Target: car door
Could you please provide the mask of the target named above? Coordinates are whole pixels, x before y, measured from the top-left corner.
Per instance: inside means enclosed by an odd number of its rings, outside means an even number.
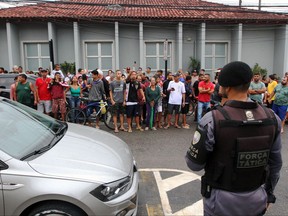
[[[2,170],[7,169],[7,165],[0,160],[0,215],[4,215],[4,202],[3,195],[4,197],[3,190],[3,185],[1,173]]]

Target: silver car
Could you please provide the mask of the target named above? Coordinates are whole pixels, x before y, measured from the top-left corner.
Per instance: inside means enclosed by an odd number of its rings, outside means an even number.
[[[115,215],[120,216],[137,214],[137,196],[139,179],[136,165],[129,147],[120,139],[103,131],[74,124],[67,124],[56,120],[18,103],[0,97],[0,215],[19,215],[23,216],[38,215],[68,215],[72,216],[97,215]]]

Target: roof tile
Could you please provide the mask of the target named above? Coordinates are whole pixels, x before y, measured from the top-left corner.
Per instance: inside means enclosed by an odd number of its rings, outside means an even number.
[[[18,19],[21,21],[27,19],[44,19],[48,20],[58,18],[85,20],[89,19],[98,20],[96,19],[119,20],[144,20],[148,19],[152,20],[175,21],[203,21],[224,22],[228,21],[243,22],[255,22],[288,23],[288,14],[279,14],[253,10],[213,3],[206,2],[198,0],[71,0],[69,1],[52,2],[46,3],[41,3],[19,7],[4,9],[0,9],[0,20]]]

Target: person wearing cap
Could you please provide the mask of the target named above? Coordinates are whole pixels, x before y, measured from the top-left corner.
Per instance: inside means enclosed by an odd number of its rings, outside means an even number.
[[[193,139],[185,157],[187,165],[191,170],[195,171],[206,170],[201,179],[201,192],[203,199],[204,215],[256,215],[263,215],[271,203],[275,203],[276,197],[272,194],[279,179],[280,170],[282,166],[281,149],[281,124],[280,120],[271,110],[248,98],[247,94],[251,80],[253,75],[251,69],[246,63],[237,61],[225,65],[219,76],[219,82],[222,95],[226,100],[223,106],[216,106],[215,109],[207,113],[201,120],[194,134]]]
[[[43,113],[47,114],[51,113],[52,109],[52,100],[51,93],[48,87],[49,87],[49,83],[51,82],[51,78],[48,77],[48,71],[45,69],[41,69],[40,71],[41,77],[38,77],[36,80],[35,84],[38,97],[37,110]]]

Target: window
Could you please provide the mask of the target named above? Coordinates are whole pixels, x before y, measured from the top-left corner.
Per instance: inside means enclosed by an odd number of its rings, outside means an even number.
[[[39,67],[48,68],[49,68],[50,64],[49,44],[50,43],[24,43],[24,53],[25,69],[31,71],[37,72]]]
[[[107,71],[113,68],[113,43],[111,42],[86,42],[85,45],[85,67],[89,70],[96,70],[94,69],[99,68],[103,71]]]
[[[146,63],[146,67],[151,67],[151,71],[154,72],[155,72],[160,69],[164,71],[165,70],[164,51],[164,42],[145,42],[145,49],[146,57],[145,55]],[[171,65],[172,59],[171,55],[172,51],[172,42],[168,42],[167,59],[167,69],[168,71],[171,70],[172,66]]]
[[[205,71],[213,75],[212,72],[218,69],[218,68],[222,68],[225,64],[227,64],[228,43],[206,43],[205,50]]]

